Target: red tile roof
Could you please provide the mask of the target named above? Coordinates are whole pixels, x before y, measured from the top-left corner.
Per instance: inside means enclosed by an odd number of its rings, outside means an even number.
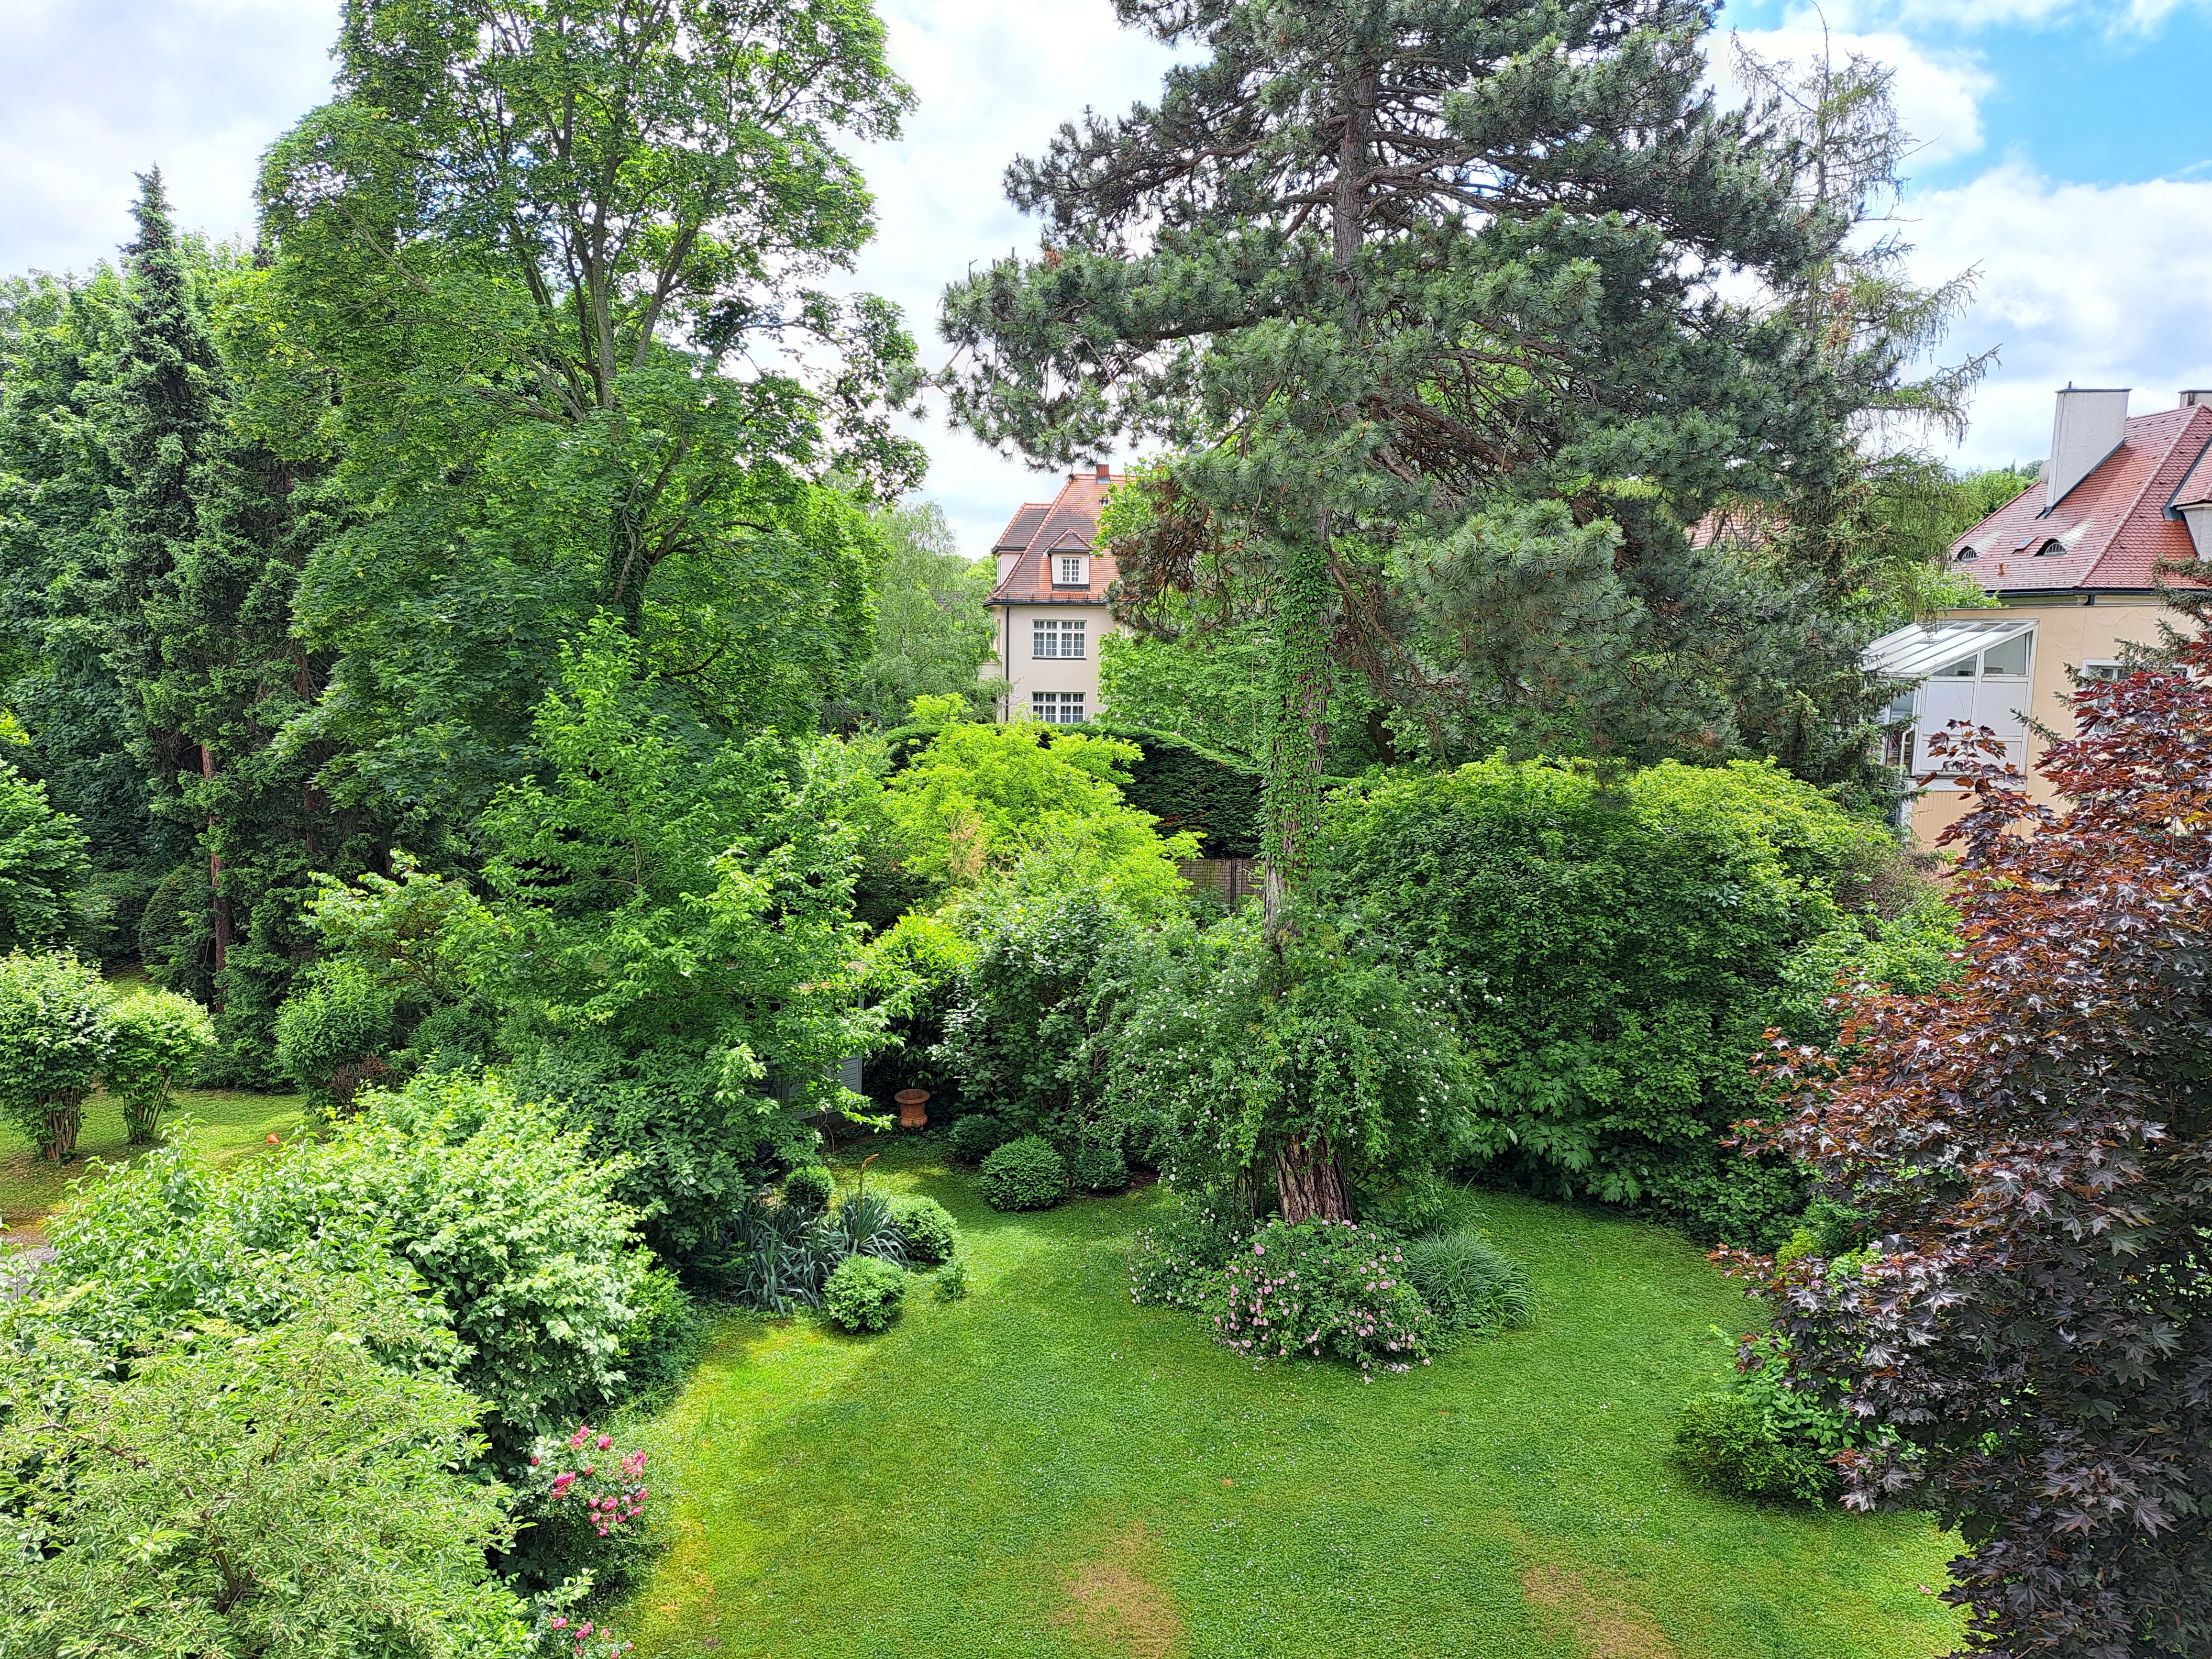
[[[986,601],[989,605],[1066,603],[1102,605],[1116,574],[1115,561],[1110,554],[1091,552],[1100,512],[1109,489],[1127,481],[1126,473],[1102,477],[1088,471],[1070,474],[1053,502],[1024,504],[1012,517],[993,551],[1001,554],[1019,550],[1019,556]],[[1048,556],[1056,552],[1087,553],[1087,586],[1079,588],[1054,584]]]
[[[2212,493],[2212,405],[2191,405],[2128,419],[2122,445],[2047,511],[2045,484],[2039,481],[1953,542],[1953,568],[1972,574],[1985,590],[1996,594],[2071,590],[2148,591],[2154,586],[2154,567],[2164,560],[2193,561],[2195,552],[2185,526],[2172,510],[2185,485]],[[1968,562],[1959,559],[1968,548],[1976,556]]]

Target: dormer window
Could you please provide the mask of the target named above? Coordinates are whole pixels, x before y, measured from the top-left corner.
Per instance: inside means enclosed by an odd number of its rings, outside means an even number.
[[[1960,548],[1954,556],[1955,560],[1961,562],[1973,561],[1978,557],[1978,550],[1970,544]]]
[[[1054,554],[1053,557],[1053,572],[1052,585],[1055,587],[1087,587],[1089,584],[1087,556],[1080,554]]]
[[[2035,556],[2039,557],[2051,556],[2063,554],[2068,550],[2063,543],[2056,538],[2046,540],[2037,550]]]

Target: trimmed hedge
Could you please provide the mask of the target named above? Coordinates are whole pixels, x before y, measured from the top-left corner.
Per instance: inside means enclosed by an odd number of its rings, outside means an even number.
[[[988,1203],[1000,1211],[1030,1211],[1052,1207],[1066,1196],[1068,1188],[1067,1165],[1049,1142],[1038,1136],[1025,1136],[999,1147],[982,1161],[977,1178]]]
[[[899,1315],[906,1287],[906,1275],[902,1269],[873,1256],[852,1255],[841,1261],[829,1276],[823,1290],[823,1310],[830,1322],[851,1333],[878,1332],[887,1328]]]
[[[958,1233],[950,1212],[935,1200],[921,1194],[902,1194],[890,1199],[890,1220],[903,1238],[909,1263],[916,1265],[929,1265],[945,1261],[956,1255]]]

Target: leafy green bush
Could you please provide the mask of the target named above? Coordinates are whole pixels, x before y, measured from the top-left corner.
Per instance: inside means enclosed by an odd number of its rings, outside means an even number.
[[[1066,1163],[1049,1142],[1037,1136],[1027,1136],[1002,1145],[982,1160],[976,1177],[988,1203],[1001,1211],[1040,1210],[1055,1206],[1067,1194],[1068,1177]]]
[[[1293,1224],[1276,1220],[1260,1229],[1224,1269],[1209,1304],[1215,1340],[1248,1357],[1279,1358],[1336,1357],[1370,1370],[1376,1364],[1398,1371],[1427,1361],[1436,1331],[1433,1320],[1407,1275],[1402,1241],[1375,1227],[1317,1218]]]
[[[1819,1505],[1833,1495],[1840,1485],[1837,1471],[1824,1460],[1817,1446],[1786,1442],[1767,1420],[1757,1403],[1739,1393],[1720,1392],[1687,1404],[1674,1431],[1677,1460],[1695,1475],[1718,1489],[1760,1500],[1790,1500]]]
[[[1464,1334],[1489,1334],[1525,1325],[1534,1317],[1534,1295],[1524,1272],[1477,1231],[1463,1230],[1408,1240],[1403,1246],[1405,1273],[1435,1318],[1440,1338]]]
[[[916,1265],[930,1265],[952,1259],[957,1249],[957,1231],[951,1213],[938,1200],[923,1194],[902,1194],[890,1200],[890,1218],[903,1239],[908,1261]]]
[[[284,1001],[273,1024],[273,1041],[277,1065],[320,1109],[335,1113],[349,1112],[363,1082],[386,1070],[382,1055],[393,1039],[398,993],[354,963],[342,961],[326,965],[314,981]]]
[[[1691,768],[1668,762],[1613,781],[1589,769],[1499,759],[1434,775],[1398,775],[1330,808],[1324,887],[1460,987],[1463,1039],[1486,1060],[1483,1090],[1466,1152],[1470,1160],[1524,1186],[1644,1206],[1705,1238],[1771,1245],[1804,1201],[1802,1176],[1778,1159],[1745,1161],[1720,1143],[1754,1105],[1747,1061],[1789,1006],[1796,953],[1835,932],[1844,915],[1835,896],[1860,903],[1865,872],[1897,863],[1887,836],[1771,765]]]
[[[190,999],[171,992],[153,990],[120,999],[114,1006],[106,1080],[108,1091],[120,1098],[128,1139],[134,1146],[155,1143],[173,1080],[189,1075],[193,1066],[215,1046],[214,1025],[206,1011]]]
[[[326,1142],[299,1141],[222,1176],[177,1148],[102,1174],[53,1224],[52,1282],[68,1290],[70,1327],[104,1352],[119,1352],[151,1339],[196,1310],[259,1326],[295,1313],[260,1289],[275,1267],[289,1262],[365,1271],[376,1257],[420,1280],[439,1300],[427,1304],[468,1347],[457,1378],[489,1408],[484,1427],[497,1448],[507,1451],[621,1389],[621,1355],[649,1260],[636,1246],[632,1214],[611,1194],[620,1170],[587,1158],[581,1136],[514,1097],[497,1079],[420,1079],[400,1095],[375,1095]]]
[[[852,1333],[880,1332],[897,1317],[905,1292],[906,1275],[899,1267],[872,1256],[852,1255],[841,1261],[830,1274],[822,1295],[825,1316],[838,1328]]]
[[[1129,1172],[1126,1159],[1119,1146],[1082,1139],[1067,1149],[1066,1158],[1072,1185],[1080,1191],[1104,1193],[1122,1191],[1129,1183]]]
[[[48,1161],[61,1162],[74,1155],[83,1102],[109,1060],[115,1020],[112,1002],[94,967],[67,951],[33,956],[13,951],[0,959],[0,1112],[23,1131]]]
[[[87,839],[76,819],[50,804],[44,782],[26,779],[9,763],[0,760],[0,947],[11,951],[43,949],[81,935],[82,910],[92,878]]]
[[[486,1553],[507,1542],[506,1491],[469,1473],[483,1449],[472,1434],[481,1405],[438,1370],[379,1364],[372,1339],[389,1307],[357,1300],[343,1279],[318,1276],[288,1292],[297,1315],[252,1331],[204,1319],[158,1342],[125,1370],[101,1369],[65,1340],[0,1343],[0,1398],[41,1401],[41,1409],[0,1414],[0,1466],[10,1470],[12,1523],[42,1542],[8,1562],[9,1651],[32,1655],[112,1651],[124,1619],[131,1651],[151,1656],[465,1653],[481,1659],[521,1659],[531,1650],[521,1606],[489,1570]]]
[[[1687,1405],[1678,1422],[1675,1436],[1678,1459],[1689,1469],[1717,1487],[1754,1498],[1821,1504],[1840,1490],[1840,1475],[1832,1461],[1838,1454],[1882,1435],[1794,1383],[1789,1370],[1789,1348],[1779,1337],[1760,1334],[1740,1345],[1736,1374],[1729,1389]]]
[[[634,1318],[623,1332],[619,1359],[623,1378],[618,1397],[624,1401],[658,1401],[666,1398],[679,1388],[706,1340],[707,1328],[690,1295],[671,1269],[657,1265],[642,1275],[629,1298]]]
[[[1155,1224],[1139,1231],[1133,1257],[1132,1300],[1141,1305],[1201,1306],[1214,1294],[1223,1271],[1239,1251],[1249,1248],[1254,1224],[1203,1200],[1185,1195]]]
[[[503,1576],[526,1594],[542,1595],[580,1573],[590,1573],[592,1596],[617,1596],[632,1584],[655,1549],[641,1449],[618,1451],[613,1437],[585,1422],[565,1435],[541,1435],[531,1447],[527,1462],[514,1474],[512,1514],[518,1524],[514,1543],[498,1562]]]
[[[802,1164],[790,1170],[783,1181],[783,1198],[785,1204],[803,1211],[822,1211],[829,1206],[836,1191],[836,1177],[827,1167],[820,1164]]]
[[[955,1122],[948,1138],[953,1155],[963,1162],[979,1164],[989,1153],[1020,1136],[1020,1130],[1006,1119],[995,1114],[976,1113],[963,1116]]]
[[[939,1268],[931,1276],[937,1297],[941,1300],[952,1301],[964,1298],[969,1292],[965,1264],[961,1259],[955,1257]]]

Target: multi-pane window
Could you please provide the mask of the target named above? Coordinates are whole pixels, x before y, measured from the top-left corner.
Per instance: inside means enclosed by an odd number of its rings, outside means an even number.
[[[1088,582],[1085,556],[1081,555],[1055,555],[1054,558],[1053,585],[1063,586],[1086,586]]]
[[[1085,624],[1084,621],[1038,618],[1033,621],[1033,657],[1039,659],[1080,659],[1085,657]]]
[[[1039,692],[1031,693],[1031,710],[1040,722],[1053,724],[1081,724],[1085,719],[1085,694],[1079,692]]]

